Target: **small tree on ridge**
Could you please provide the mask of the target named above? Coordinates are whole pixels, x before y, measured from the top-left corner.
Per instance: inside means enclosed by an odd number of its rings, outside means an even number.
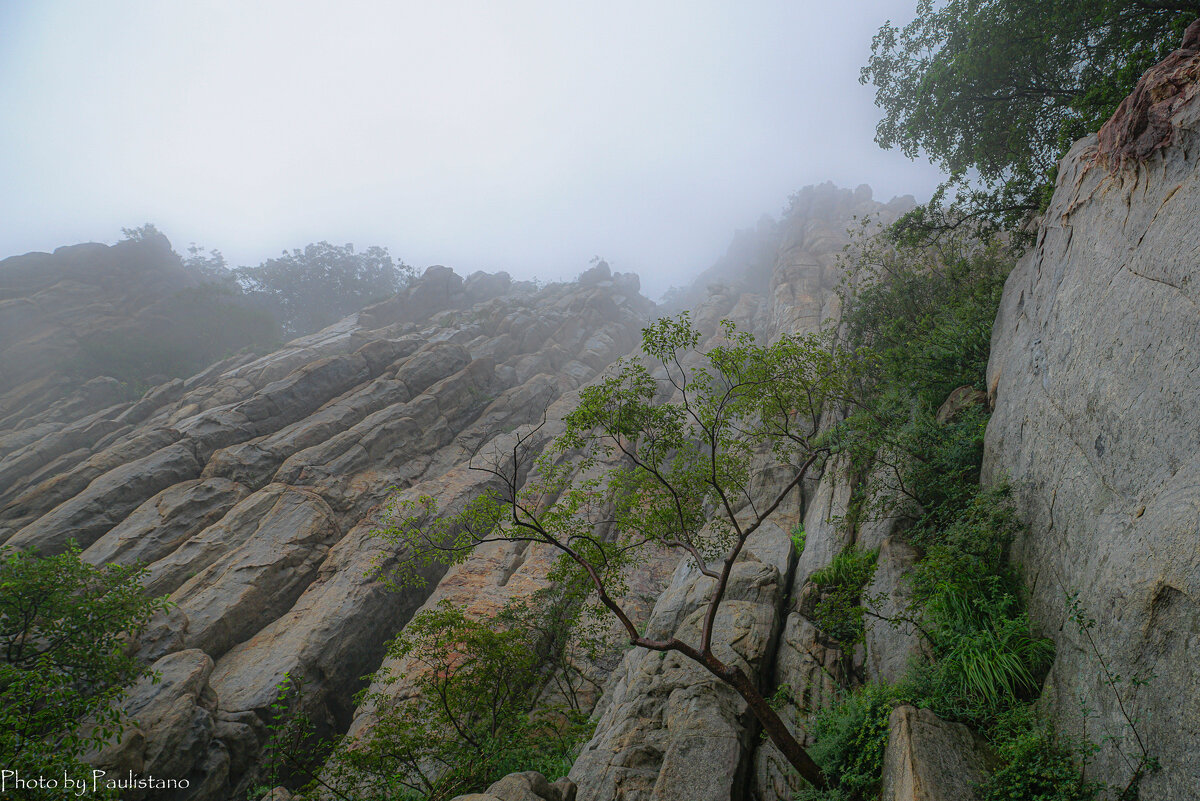
[[[536,429],[516,435],[510,449],[475,458],[471,467],[493,474],[501,488],[478,495],[460,514],[438,517],[436,499],[425,496],[392,509],[391,525],[383,534],[414,552],[410,567],[425,560],[460,561],[483,542],[524,541],[552,546],[589,581],[600,605],[617,617],[632,646],[685,655],[739,693],[775,745],[808,783],[823,789],[825,777],[745,671],[714,653],[714,624],[728,588],[732,570],[747,541],[833,448],[818,432],[821,412],[829,403],[844,398],[858,370],[853,355],[830,348],[822,336],[786,336],[766,347],[724,321],[724,342],[702,353],[696,368],[688,357],[701,340],[686,314],[660,320],[643,330],[643,353],[660,367],[654,373],[637,359],[623,359],[607,377],[581,391],[579,405],[564,418],[565,430],[543,456],[534,458],[532,442]],[[622,605],[623,572],[649,548],[673,549],[688,557],[711,582],[699,641],[648,637]],[[755,498],[753,459],[769,450],[772,470],[788,470],[781,486],[765,500]],[[598,477],[577,480],[576,475],[599,467]],[[555,461],[568,451],[579,458]]]

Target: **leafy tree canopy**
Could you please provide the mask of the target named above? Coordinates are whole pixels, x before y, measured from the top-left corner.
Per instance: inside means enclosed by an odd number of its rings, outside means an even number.
[[[915,19],[901,28],[887,22],[874,37],[871,56],[859,79],[876,87],[876,101],[885,113],[877,128],[876,141],[885,148],[898,147],[911,158],[923,153],[951,176],[928,206],[920,208],[901,221],[910,230],[938,230],[970,219],[992,227],[1014,228],[1048,202],[1057,162],[1076,138],[1097,130],[1134,86],[1144,71],[1178,47],[1185,27],[1200,15],[1200,2],[1185,0],[919,0]]]
[[[471,466],[490,473],[498,486],[476,498],[459,514],[439,516],[432,496],[395,507],[392,527],[382,533],[415,555],[406,572],[425,560],[461,559],[482,541],[530,541],[558,548],[566,562],[585,574],[598,600],[619,622],[632,645],[650,650],[673,651],[696,662],[740,694],[788,761],[814,786],[824,786],[824,777],[742,667],[714,626],[736,562],[750,536],[802,482],[811,467],[827,458],[834,446],[818,430],[821,411],[845,398],[864,368],[858,356],[832,347],[827,337],[786,335],[765,346],[726,320],[719,343],[700,352],[701,336],[686,314],[661,319],[643,330],[643,359],[623,359],[603,379],[581,390],[577,407],[564,417],[565,430],[545,455],[532,464],[532,431],[516,435],[513,445],[484,454]],[[652,638],[636,624],[623,605],[626,569],[657,549],[671,549],[692,560],[697,570],[709,579],[704,620],[698,636]],[[766,471],[783,481],[767,483],[761,479]]]
[[[507,773],[534,769],[549,776],[568,772],[577,746],[591,731],[583,716],[547,703],[541,694],[549,682],[561,682],[568,640],[573,629],[579,597],[569,586],[544,589],[527,599],[510,601],[494,619],[473,617],[446,601],[415,616],[388,646],[388,660],[356,701],[373,709],[379,720],[362,734],[341,739],[329,747],[314,742],[315,727],[301,709],[303,688],[290,680],[281,685],[268,753],[266,789],[292,775],[307,781],[298,798],[336,798],[351,801],[440,801],[468,792],[481,791]],[[404,692],[395,694],[395,683],[403,682]]]
[[[115,703],[128,685],[147,671],[127,650],[128,641],[166,601],[144,597],[140,581],[142,569],[115,565],[93,566],[82,561],[75,546],[63,554],[44,558],[16,550],[0,551],[0,765],[30,775],[53,775],[56,771],[81,769],[80,755],[120,734],[120,715]]]
[[[242,267],[235,271],[239,283],[247,292],[258,296],[263,304],[274,313],[287,334],[296,335],[317,330],[372,302],[386,298],[401,289],[412,276],[412,268],[393,260],[386,248],[373,246],[356,253],[353,244],[338,246],[322,241],[266,261],[254,268]]]

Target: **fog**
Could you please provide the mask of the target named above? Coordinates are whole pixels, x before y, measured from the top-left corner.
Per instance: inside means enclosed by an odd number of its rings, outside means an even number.
[[[0,3],[0,257],[87,240],[112,242],[124,228],[152,221],[181,251],[191,242],[222,250],[231,265],[253,263],[316,240],[383,246],[413,266],[444,263],[464,274],[480,269],[548,279],[572,277],[600,254],[618,270],[637,271],[651,297],[686,280],[716,259],[735,229],[781,209],[802,185],[829,180],[850,187],[869,182],[879,199],[907,193],[926,198],[940,178],[933,168],[875,146],[873,90],[857,83],[874,32],[885,19],[910,19],[916,0],[865,2],[375,2],[64,2]]]

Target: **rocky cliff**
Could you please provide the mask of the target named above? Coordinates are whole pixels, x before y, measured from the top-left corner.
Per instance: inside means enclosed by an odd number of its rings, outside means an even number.
[[[104,767],[190,778],[189,800],[241,798],[253,781],[270,706],[285,673],[305,683],[304,708],[325,735],[370,730],[380,710],[351,700],[383,658],[385,644],[420,609],[445,601],[483,616],[547,583],[551,555],[525,543],[490,544],[450,570],[428,568],[426,587],[391,591],[376,576],[406,556],[375,536],[385,502],[433,493],[450,512],[488,486],[489,476],[470,469],[469,456],[485,446],[507,444],[518,427],[546,419],[533,445],[551,440],[580,390],[621,356],[636,355],[640,329],[659,312],[638,291],[637,278],[598,267],[571,283],[540,288],[480,272],[466,279],[434,267],[401,294],[261,357],[242,355],[124,401],[104,382],[55,404],[56,377],[30,373],[11,384],[0,419],[0,544],[56,553],[76,541],[90,562],[146,563],[148,589],[175,602],[137,645],[162,679],[135,686],[125,706],[134,726],[121,743],[93,756]],[[1102,134],[1077,144],[1061,167],[1058,187],[1033,249],[1011,274],[994,331],[985,477],[1010,481],[1028,532],[1015,546],[1030,586],[1033,615],[1058,646],[1044,697],[1060,723],[1105,744],[1092,770],[1118,783],[1143,745],[1164,767],[1142,783],[1143,798],[1186,799],[1196,794],[1200,678],[1198,421],[1187,400],[1200,388],[1198,296],[1191,282],[1200,246],[1195,224],[1199,50],[1177,52]],[[834,699],[840,684],[899,679],[921,644],[913,630],[879,623],[905,608],[906,574],[920,556],[890,519],[856,519],[851,513],[853,487],[876,486],[835,457],[758,531],[740,558],[717,629],[718,652],[754,678],[766,694],[788,686],[781,710],[805,739],[802,716]],[[570,771],[580,801],[783,801],[799,784],[737,695],[676,655],[629,650],[612,665],[591,667],[596,730]],[[708,337],[725,317],[761,338],[838,328],[847,230],[866,214],[894,219],[911,201],[875,202],[865,187],[852,192],[824,185],[799,192],[785,216],[739,235],[729,252],[674,302],[688,306]],[[884,797],[912,799],[932,775],[979,774],[976,737],[965,728],[903,705],[892,713]],[[861,647],[844,654],[811,621],[819,591],[810,578],[849,543],[880,551],[867,596],[879,604]],[[637,617],[655,637],[694,630],[708,579],[670,555],[641,564],[628,589]],[[51,353],[64,322],[25,324],[46,291],[31,266],[2,300],[3,358]],[[798,555],[789,533],[802,524],[807,544]],[[1069,620],[1072,608],[1098,622],[1090,630]],[[1078,696],[1097,714],[1080,719]]]
[[[262,736],[262,722],[284,672],[306,681],[310,711],[326,731],[345,731],[354,713],[350,699],[382,657],[383,646],[425,597],[390,592],[374,576],[373,568],[398,558],[373,537],[379,506],[394,492],[434,491],[450,506],[481,488],[483,479],[466,469],[466,457],[484,442],[541,417],[545,409],[632,349],[654,306],[639,295],[637,278],[593,270],[576,283],[537,289],[502,275],[461,278],[446,268],[432,268],[403,294],[261,358],[245,357],[155,388],[138,401],[113,404],[84,416],[48,415],[6,429],[0,469],[0,536],[6,545],[53,553],[77,542],[90,562],[147,563],[149,592],[169,595],[176,608],[155,623],[139,646],[163,680],[136,687],[126,708],[139,724],[120,744],[96,758],[104,766],[192,778],[194,797],[226,798],[242,792]]]
[[[141,330],[156,313],[155,307],[178,291],[198,285],[198,277],[186,270],[164,236],[158,234],[139,241],[126,240],[113,246],[91,243],[59,248],[53,253],[32,253],[0,260],[0,429],[7,431],[0,447],[8,451],[18,444],[27,444],[63,422],[70,422],[122,400],[126,394],[114,378],[99,378],[79,387],[72,373],[83,355],[85,344],[99,335]]]
[[[1141,797],[1169,801],[1196,798],[1200,765],[1200,419],[1194,400],[1200,391],[1200,294],[1195,280],[1200,261],[1200,81],[1200,26],[1193,25],[1191,41],[1148,74],[1099,135],[1079,141],[1061,164],[1057,187],[1033,248],[1009,277],[994,332],[988,382],[995,410],[987,431],[986,473],[992,481],[1009,480],[1029,532],[1015,546],[1032,594],[1033,613],[1057,642],[1057,655],[1044,695],[1061,726],[1103,744],[1093,771],[1109,782],[1124,783],[1144,752],[1158,759],[1163,769],[1144,779]]]
[[[574,283],[540,288],[478,273],[464,280],[445,268],[432,268],[403,293],[263,357],[242,356],[152,389],[138,401],[12,417],[0,433],[0,537],[6,545],[56,553],[75,541],[90,562],[147,563],[149,591],[169,595],[176,607],[156,621],[138,647],[162,679],[136,686],[125,706],[136,725],[122,742],[94,757],[102,766],[192,778],[191,799],[237,797],[251,783],[269,706],[285,673],[305,682],[307,711],[327,734],[372,726],[372,709],[354,710],[351,698],[382,658],[384,644],[420,606],[447,599],[481,614],[545,582],[547,556],[515,545],[485,549],[420,591],[392,592],[375,575],[401,557],[374,536],[383,502],[430,492],[450,510],[486,486],[487,475],[468,469],[469,454],[546,414],[546,442],[578,389],[635,346],[655,307],[638,294],[637,278],[593,269]],[[784,781],[768,755],[758,753],[757,731],[737,698],[707,704],[725,691],[693,676],[689,668],[633,653],[618,667],[599,701],[600,727],[576,769],[583,799],[623,796],[685,797],[702,783],[696,760],[719,759],[730,775],[709,794],[741,797],[753,774],[763,797],[777,797],[767,784]],[[836,320],[841,251],[856,215],[900,213],[910,202],[876,203],[865,188],[852,193],[827,185],[802,191],[781,223],[762,228],[749,252],[736,246],[705,278],[696,318],[711,333],[726,316],[767,339],[785,331],[810,331]],[[736,609],[721,627],[765,685],[816,671],[807,663],[814,635],[792,609],[813,559],[798,569],[788,532],[806,508],[798,497],[774,525],[762,529],[732,588]],[[646,565],[630,587],[643,601],[640,614],[665,631],[692,625],[698,578],[666,558]],[[813,530],[836,509],[820,499],[811,512]],[[810,535],[816,554],[836,551]]]

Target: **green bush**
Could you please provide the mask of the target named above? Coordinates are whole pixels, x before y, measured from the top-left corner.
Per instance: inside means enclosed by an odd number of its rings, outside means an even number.
[[[862,641],[864,634],[864,609],[862,605],[862,593],[874,574],[878,553],[878,549],[866,550],[852,544],[835,556],[829,565],[813,573],[809,580],[820,589],[822,596],[814,611],[814,622],[827,635],[838,641],[844,649]]]
[[[847,801],[876,798],[879,792],[884,756],[889,734],[888,718],[897,701],[896,691],[884,684],[868,684],[850,694],[838,704],[820,711],[810,720],[811,731],[816,741],[809,751],[830,780],[830,790],[820,792],[809,788],[797,795],[797,801]]]
[[[992,744],[1000,761],[1000,766],[979,785],[978,792],[980,801],[1092,801],[1104,787],[1100,784],[1085,780],[1082,769],[1094,751],[1093,747],[1058,737],[1049,723],[1038,716],[1031,704],[1012,709],[998,717],[992,731]]]
[[[1024,610],[1022,580],[1006,559],[1009,544],[1020,526],[1008,504],[1006,489],[978,490],[970,501],[939,530],[924,527],[917,540],[925,549],[925,555],[912,572],[912,609],[919,617],[933,648],[933,663],[924,669],[924,678],[936,712],[949,718],[984,722],[1016,702],[1035,696],[1053,655],[1052,641],[1034,635]]]
[[[802,524],[799,524],[791,530],[790,535],[794,550],[795,555],[798,557],[802,555],[806,546],[806,532]]]
[[[155,612],[165,607],[165,599],[145,598],[140,581],[145,572],[138,567],[94,566],[82,561],[74,544],[63,554],[46,557],[11,549],[0,550],[0,766],[29,775],[53,776],[63,771],[90,775],[81,755],[121,736],[122,721],[116,704],[129,684],[146,673],[147,667],[128,652],[128,638],[140,630]],[[46,797],[61,797],[61,791],[51,791]]]
[[[867,348],[878,357],[876,378],[879,394],[895,393],[904,405],[936,410],[952,389],[966,384],[984,390],[984,376],[990,349],[991,330],[1005,281],[1013,263],[1013,255],[994,243],[985,247],[965,236],[930,249],[892,245],[878,239],[862,241],[856,259],[865,276],[847,297],[843,316],[849,348]]]
[[[388,647],[388,657],[406,666],[404,675],[382,670],[355,702],[376,709],[377,722],[356,738],[323,743],[305,712],[302,687],[290,680],[281,685],[271,730],[263,792],[278,783],[302,785],[301,798],[333,797],[363,801],[443,801],[463,793],[480,792],[507,773],[536,770],[553,779],[566,774],[574,760],[579,744],[590,735],[591,726],[581,715],[543,703],[540,693],[547,683],[546,667],[554,665],[546,650],[563,644],[540,618],[535,620],[529,605],[513,601],[494,619],[472,619],[447,601],[414,617]],[[543,612],[559,621],[566,619],[547,596],[538,596]],[[387,687],[403,680],[406,693],[394,698]]]
[[[833,433],[851,459],[851,473],[870,476],[881,463],[893,466],[897,486],[866,514],[883,510],[909,518],[905,537],[922,552],[911,575],[909,616],[916,622],[929,647],[901,687],[868,690],[817,716],[817,747],[842,756],[827,759],[837,775],[848,776],[828,798],[869,798],[877,786],[882,751],[863,711],[868,700],[876,701],[876,724],[886,725],[885,708],[903,701],[989,731],[1036,694],[1054,653],[1051,641],[1035,635],[1025,611],[1022,578],[1007,558],[1010,545],[1021,528],[1003,488],[981,489],[979,482],[988,412],[980,406],[965,408],[948,421],[937,422],[936,411],[951,391],[960,386],[984,387],[991,328],[1010,260],[997,246],[983,247],[966,239],[933,250],[869,243],[861,255],[879,277],[846,299],[847,340],[869,367],[852,415]],[[834,602],[816,608],[817,625],[833,631],[852,644],[861,634],[861,614],[846,599],[861,594],[864,552],[849,550],[812,578],[834,589]],[[1020,764],[1027,755],[1016,748],[1007,762],[1013,772],[1040,767]],[[857,748],[863,751],[853,770],[843,767]],[[860,497],[880,494],[859,490]]]

